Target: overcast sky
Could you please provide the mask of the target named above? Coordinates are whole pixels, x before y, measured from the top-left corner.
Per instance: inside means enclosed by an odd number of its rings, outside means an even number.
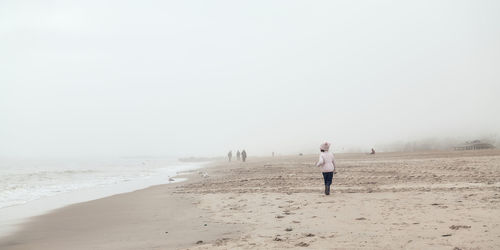
[[[500,134],[500,1],[204,1],[68,1],[37,1],[1,0],[0,5],[0,156],[144,155],[209,156],[244,148],[251,154],[294,153],[309,150],[314,153],[322,141],[331,141],[334,148],[357,146],[370,148],[374,144],[430,137],[457,137],[473,139],[484,134]]]

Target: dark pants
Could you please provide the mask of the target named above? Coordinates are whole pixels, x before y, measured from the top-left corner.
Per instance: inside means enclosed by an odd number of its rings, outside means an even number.
[[[330,186],[332,183],[333,172],[324,172],[322,173],[324,178],[325,186]]]

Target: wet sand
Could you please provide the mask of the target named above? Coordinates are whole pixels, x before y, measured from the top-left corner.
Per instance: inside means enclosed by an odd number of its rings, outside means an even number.
[[[196,171],[191,174],[188,182],[158,186],[142,190],[69,206],[35,218],[23,226],[21,231],[0,240],[0,249],[277,249],[281,248],[342,249],[500,249],[500,163],[500,150],[485,150],[481,151],[457,152],[381,153],[375,155],[355,154],[337,154],[338,174],[334,176],[331,196],[324,196],[321,173],[312,165],[318,155],[259,158],[249,158],[248,162],[217,163],[206,169],[209,177],[204,177]]]

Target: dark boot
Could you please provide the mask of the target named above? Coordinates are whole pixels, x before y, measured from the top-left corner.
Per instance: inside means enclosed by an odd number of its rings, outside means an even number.
[[[330,195],[330,186],[325,186],[325,193],[326,195]]]

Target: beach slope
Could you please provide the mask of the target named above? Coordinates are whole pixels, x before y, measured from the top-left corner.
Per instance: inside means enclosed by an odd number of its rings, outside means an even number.
[[[251,249],[305,248],[318,249],[500,249],[500,150],[485,150],[465,152],[436,152],[364,154],[337,154],[338,174],[334,176],[332,194],[328,196],[323,195],[322,176],[313,164],[317,157],[313,155],[265,158],[250,158],[248,162],[217,163],[205,170],[209,175],[205,177],[194,171],[188,182],[158,186],[134,192],[69,206],[35,218],[25,224],[19,232],[0,240],[0,249]]]

